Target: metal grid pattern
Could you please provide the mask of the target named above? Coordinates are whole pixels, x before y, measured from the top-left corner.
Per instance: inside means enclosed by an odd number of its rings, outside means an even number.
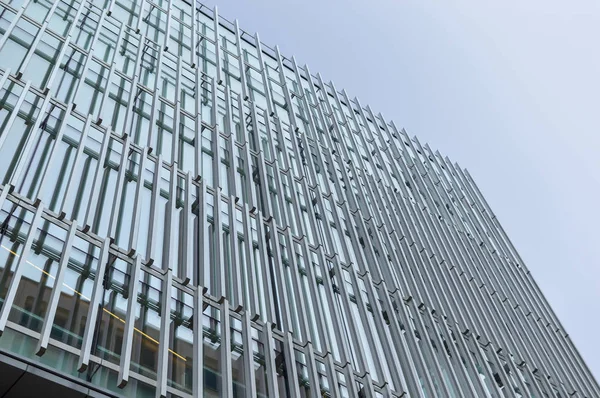
[[[269,47],[201,4],[176,1],[0,0],[0,347],[49,365],[118,394],[135,396],[310,397],[598,397],[600,389],[468,173],[433,150],[316,75]]]

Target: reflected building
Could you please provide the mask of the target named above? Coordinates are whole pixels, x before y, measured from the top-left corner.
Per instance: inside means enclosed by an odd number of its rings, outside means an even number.
[[[468,173],[333,85],[242,30],[207,7],[182,0],[0,0],[0,396],[26,396],[42,390],[49,396],[276,397],[599,397],[600,389]]]

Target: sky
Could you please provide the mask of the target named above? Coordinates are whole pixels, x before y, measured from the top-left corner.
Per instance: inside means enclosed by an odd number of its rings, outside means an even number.
[[[219,14],[231,21],[238,19],[241,28],[252,34],[258,31],[262,41],[272,47],[278,45],[283,55],[296,60],[335,85],[396,124],[469,171],[597,380],[600,375],[600,123],[600,2],[596,0],[511,0],[497,1],[455,0],[451,2],[424,0],[200,0],[208,7],[218,6]]]

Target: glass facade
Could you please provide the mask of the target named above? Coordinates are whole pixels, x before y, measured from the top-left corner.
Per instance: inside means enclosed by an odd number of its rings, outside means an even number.
[[[600,389],[468,173],[333,85],[266,45],[201,4],[178,0],[0,0],[0,350],[52,368],[68,379],[96,387],[108,395],[179,397],[599,397]]]

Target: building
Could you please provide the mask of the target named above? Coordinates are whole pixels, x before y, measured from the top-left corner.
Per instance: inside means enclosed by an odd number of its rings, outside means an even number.
[[[600,397],[600,389],[468,173],[333,85],[243,31],[204,6],[180,0],[141,1],[125,0],[0,0],[0,395],[10,397],[34,395],[64,396],[281,397]]]

